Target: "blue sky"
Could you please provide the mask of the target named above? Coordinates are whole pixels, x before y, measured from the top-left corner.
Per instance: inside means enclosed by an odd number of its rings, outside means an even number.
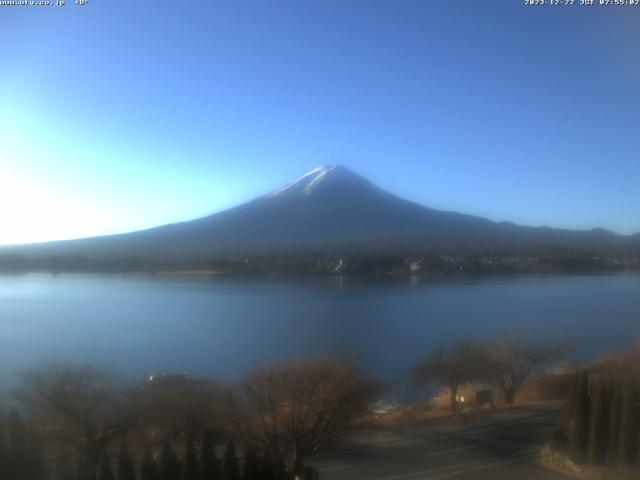
[[[128,231],[206,215],[275,189],[321,164],[339,163],[350,167],[386,189],[422,204],[526,224],[581,228],[600,226],[624,233],[640,231],[640,90],[640,7],[525,7],[521,1],[377,1],[373,0],[174,2],[91,0],[86,7],[1,7],[0,94],[0,244],[49,240]]]

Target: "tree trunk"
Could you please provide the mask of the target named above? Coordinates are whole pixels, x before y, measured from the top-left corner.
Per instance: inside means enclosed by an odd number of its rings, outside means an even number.
[[[96,471],[97,465],[93,465],[92,462],[89,462],[85,459],[81,459],[78,465],[77,480],[96,480]]]
[[[619,452],[618,459],[621,464],[631,466],[635,466],[637,461],[639,442],[638,425],[639,427],[638,410],[638,396],[636,392],[636,386],[635,379],[630,376],[624,381],[623,392],[623,396],[619,442]]]
[[[504,390],[505,402],[505,403],[509,405],[513,405],[515,401],[516,391],[517,393],[517,388],[513,385],[508,388]]]
[[[451,411],[455,414],[458,410],[458,404],[457,397],[458,385],[456,384],[452,384],[450,385],[451,397]]]
[[[296,452],[295,456],[295,460],[293,468],[293,472],[294,478],[296,477],[303,478],[304,474],[304,459],[303,455],[298,452]]]
[[[603,465],[606,455],[606,448],[608,441],[608,416],[609,410],[608,397],[608,393],[606,389],[606,379],[601,375],[592,382],[591,392],[591,413],[589,437],[587,456],[588,463],[594,465]]]
[[[99,448],[97,444],[93,442],[93,444],[78,452],[80,457],[79,461],[77,478],[80,480],[95,480],[98,466],[100,462],[103,451]]]
[[[573,414],[570,425],[569,450],[569,455],[573,461],[580,464],[585,462],[588,444],[590,421],[590,406],[589,389],[590,373],[585,369],[581,371],[577,386],[577,390]]]
[[[609,433],[610,431],[607,459],[607,463],[612,464],[616,464],[618,460],[620,433],[622,421],[623,399],[623,378],[619,375],[615,380],[613,386],[611,405],[609,415]]]

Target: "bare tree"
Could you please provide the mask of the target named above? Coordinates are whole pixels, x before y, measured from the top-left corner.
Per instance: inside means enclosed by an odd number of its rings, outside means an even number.
[[[19,393],[21,400],[42,416],[50,434],[60,443],[70,445],[76,450],[79,460],[79,480],[94,479],[96,470],[110,442],[127,431],[135,421],[135,410],[126,405],[126,400],[120,390],[116,388],[111,375],[105,371],[89,367],[75,367],[57,364],[49,364],[39,369],[27,371],[23,376],[23,387]]]
[[[497,384],[503,392],[506,404],[513,404],[518,391],[526,379],[536,367],[545,363],[566,353],[570,346],[568,340],[548,345],[538,345],[526,344],[516,339],[514,340],[504,340],[488,346],[487,351],[489,356],[490,368]]]
[[[245,407],[242,417],[246,442],[254,447],[275,464],[285,464],[296,473],[301,473],[307,456],[328,444],[354,424],[357,419],[367,412],[377,393],[377,385],[347,360],[338,358],[325,358],[308,362],[263,369],[254,374],[245,384]]]
[[[478,343],[468,341],[464,341],[447,348],[437,349],[431,356],[424,361],[417,364],[414,370],[415,383],[419,386],[427,386],[433,384],[445,385],[449,387],[451,398],[451,411],[456,412],[459,406],[457,396],[459,388],[465,384],[474,381],[485,379],[488,374],[488,359],[485,347]]]
[[[198,434],[204,428],[214,427],[216,430],[228,428],[226,424],[232,422],[235,415],[235,400],[231,394],[230,389],[224,384],[210,381],[194,379],[183,375],[163,375],[150,377],[142,389],[138,391],[137,400],[140,408],[144,413],[144,424],[160,429],[170,435],[184,434],[185,436]]]

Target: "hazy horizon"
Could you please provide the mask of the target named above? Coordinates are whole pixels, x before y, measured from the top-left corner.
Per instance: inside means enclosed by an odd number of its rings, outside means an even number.
[[[59,8],[3,8],[6,42],[20,46],[6,51],[1,65],[5,87],[0,94],[0,125],[5,137],[0,153],[0,244],[7,245],[123,233],[201,217],[242,203],[283,185],[319,165],[341,163],[388,191],[422,205],[526,225],[579,229],[605,228],[621,234],[640,233],[640,220],[634,208],[640,203],[638,148],[639,68],[631,47],[639,40],[639,8],[528,8],[518,2],[449,4],[441,2],[393,5],[380,1],[327,2],[312,4],[284,1],[271,6],[260,2],[220,3],[196,7],[161,6],[147,0],[134,3],[117,1]]]
[[[275,193],[283,191],[309,175],[321,169],[333,166],[345,167],[343,165],[337,164],[333,164],[331,165],[325,165],[317,167],[287,183],[255,197],[256,198],[273,195]],[[42,242],[23,242],[12,244],[4,244],[0,243],[0,246],[25,245],[32,243],[45,243],[58,241],[90,238],[93,236],[87,236],[85,237],[78,237],[46,240]],[[241,203],[204,215],[213,215],[227,210],[243,204],[244,202]],[[198,217],[194,218],[188,218],[170,223],[177,223],[186,222],[202,217]],[[121,232],[111,232],[104,235],[117,235],[123,233],[130,233],[134,231],[125,231]],[[536,227],[543,226],[551,226],[546,224],[536,225],[527,225],[521,224],[519,225]],[[162,226],[167,224],[159,224],[144,228],[144,229]],[[626,235],[631,235],[640,234],[640,230],[639,232],[631,232]],[[402,194],[391,192],[397,196],[402,198]],[[503,221],[499,219],[488,218],[493,221]],[[380,187],[385,190],[383,186],[375,184]],[[469,212],[456,212],[466,214]],[[448,211],[445,207],[442,211]],[[576,229],[579,230],[588,230],[586,229]],[[249,199],[246,201],[250,201],[253,199]],[[563,228],[561,227],[553,227],[556,228]],[[603,228],[601,227],[593,227],[596,228]],[[482,215],[478,215],[477,216],[482,217]],[[617,233],[621,232],[613,232]]]

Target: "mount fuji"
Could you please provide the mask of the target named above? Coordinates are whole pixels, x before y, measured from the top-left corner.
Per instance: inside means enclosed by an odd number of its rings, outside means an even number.
[[[588,231],[519,226],[506,222],[495,222],[480,217],[432,209],[400,198],[382,189],[345,167],[336,164],[315,169],[284,187],[236,207],[198,219],[125,234],[2,248],[0,252],[8,252],[35,255],[84,255],[108,258],[119,257],[184,257],[238,255],[384,253],[430,253],[449,254],[484,253],[509,255],[566,254],[610,254],[640,250],[640,235],[623,236],[600,228]]]

